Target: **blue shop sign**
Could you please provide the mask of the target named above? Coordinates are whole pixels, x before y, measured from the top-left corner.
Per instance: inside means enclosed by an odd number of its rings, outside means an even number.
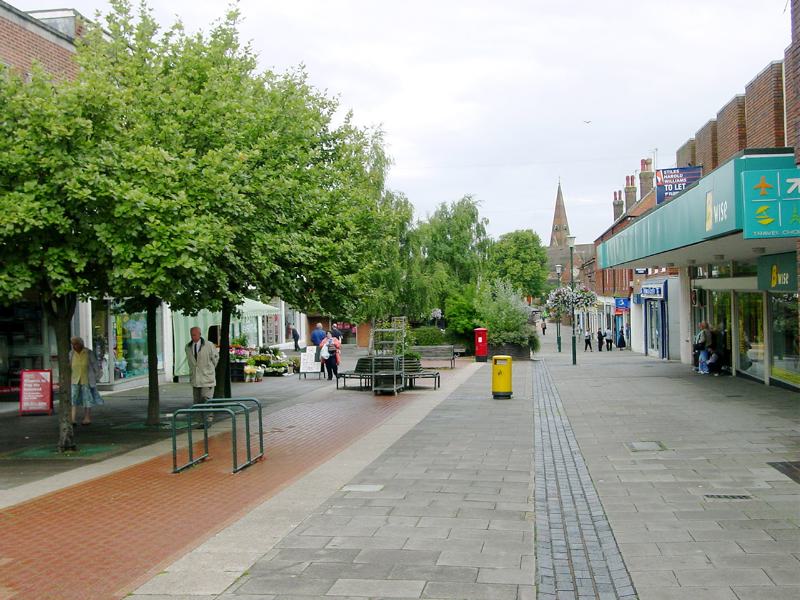
[[[630,302],[629,298],[615,298],[615,308],[625,310],[629,310],[630,306]]]
[[[640,295],[642,299],[661,299],[665,298],[666,286],[666,282],[661,282],[655,283],[649,282],[641,285]]]
[[[795,237],[800,236],[800,169],[743,171],[742,176],[744,207],[744,221],[743,238],[748,239]]]

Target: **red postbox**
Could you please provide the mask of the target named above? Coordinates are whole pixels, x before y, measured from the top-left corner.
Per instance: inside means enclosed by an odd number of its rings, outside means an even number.
[[[474,331],[475,358],[476,362],[487,362],[488,352],[488,333],[486,328],[475,328]]]

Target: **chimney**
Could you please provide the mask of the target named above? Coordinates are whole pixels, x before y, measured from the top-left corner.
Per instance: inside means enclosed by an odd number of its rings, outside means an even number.
[[[621,192],[614,191],[613,209],[614,219],[615,222],[622,216],[623,212],[623,201]]]
[[[652,159],[648,158],[649,159],[642,159],[640,173],[640,199],[645,197],[653,188],[654,184],[654,178],[655,174],[652,168]]]
[[[626,182],[624,194],[625,198],[625,211],[627,212],[636,202],[636,193],[635,178],[632,174],[631,176],[626,176]]]

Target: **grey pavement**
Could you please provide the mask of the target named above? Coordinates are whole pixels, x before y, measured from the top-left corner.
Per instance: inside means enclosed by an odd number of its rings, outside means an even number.
[[[415,414],[379,428],[332,460],[340,466],[324,465],[286,490],[287,497],[269,500],[211,544],[137,590],[134,598],[161,600],[181,598],[210,599],[410,598],[519,599],[608,598],[742,600],[800,598],[800,485],[770,464],[800,460],[800,395],[739,379],[696,376],[688,366],[617,351],[578,355],[578,366],[571,365],[568,336],[561,354],[554,351],[554,336],[547,336],[537,362],[514,364],[514,397],[510,400],[491,400],[489,366],[471,365],[446,382],[441,395],[421,394],[407,408]],[[214,573],[209,563],[226,555],[232,565]]]

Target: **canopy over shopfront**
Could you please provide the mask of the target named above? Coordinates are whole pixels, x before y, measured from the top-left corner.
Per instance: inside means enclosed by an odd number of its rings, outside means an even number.
[[[687,361],[692,358],[691,341],[701,321],[709,323],[714,347],[721,354],[723,364],[735,374],[742,374],[768,384],[777,384],[800,388],[800,330],[798,326],[797,239],[800,234],[800,173],[788,148],[746,150],[708,174],[686,191],[645,214],[598,247],[598,261],[602,268],[678,267],[679,278],[673,291],[671,284],[668,305],[677,296],[679,303],[658,313],[655,301],[649,301],[653,333],[663,347],[664,336],[680,340],[682,360]],[[645,287],[641,284],[641,294],[634,287],[634,297],[646,298]]]
[[[189,375],[189,370],[184,348],[190,339],[190,329],[195,326],[200,327],[203,337],[207,337],[209,328],[221,325],[221,312],[213,312],[206,310],[201,310],[197,315],[188,316],[180,312],[173,312],[174,352],[175,359],[174,376]],[[231,329],[234,334],[247,334],[250,345],[257,346],[260,342],[261,317],[281,314],[280,310],[270,305],[255,300],[245,299],[243,303],[237,307],[238,316],[233,316],[231,320]]]

